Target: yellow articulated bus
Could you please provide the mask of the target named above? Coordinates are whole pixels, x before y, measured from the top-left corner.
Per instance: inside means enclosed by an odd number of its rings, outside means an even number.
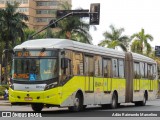
[[[156,62],[152,59],[145,56],[134,53],[118,51],[111,49],[96,46],[77,42],[69,40],[63,39],[40,39],[36,40],[30,40],[23,43],[15,47],[14,50],[12,72],[12,78],[11,85],[9,91],[9,100],[13,105],[18,104],[31,104],[33,110],[39,112],[43,109],[44,106],[49,107],[67,107],[73,111],[79,111],[84,109],[88,105],[100,105],[104,107],[109,105],[111,109],[112,108],[116,108],[121,103],[126,103],[131,102],[141,106],[145,105],[147,100],[156,99],[157,95],[158,88],[157,71],[157,66]]]

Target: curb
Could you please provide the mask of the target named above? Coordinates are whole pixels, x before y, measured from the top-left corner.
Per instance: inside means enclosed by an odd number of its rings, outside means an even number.
[[[9,103],[3,102],[0,101],[0,106],[11,106],[11,103],[7,102]]]
[[[0,100],[4,100],[4,98],[0,96]]]
[[[0,106],[13,106],[10,104],[0,104]]]
[[[0,106],[11,106],[11,102],[10,104],[9,100],[5,100],[2,98],[0,98]]]

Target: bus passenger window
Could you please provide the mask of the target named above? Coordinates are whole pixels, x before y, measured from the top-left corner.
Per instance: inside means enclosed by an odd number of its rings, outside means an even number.
[[[156,79],[157,72],[156,71],[156,65],[154,65],[156,64],[152,65],[153,69],[153,79]]]
[[[152,65],[149,65],[148,63],[148,79],[153,79],[153,72]]]
[[[145,64],[141,62],[140,65],[140,73],[142,78],[145,78]]]
[[[93,76],[94,74],[94,61],[92,56],[85,56],[85,75],[89,76]]]
[[[81,63],[78,65],[79,72],[79,75],[83,75],[83,62],[79,62]]]
[[[137,62],[135,62],[134,65],[134,78],[138,79],[141,78],[140,71],[140,64]]]
[[[82,53],[78,53],[80,52],[76,53],[77,52],[74,53],[73,54],[73,74],[76,75],[83,75],[83,57]]]
[[[102,76],[102,58],[100,56],[96,56],[95,59],[95,76]]]
[[[68,68],[66,68],[66,75],[71,75],[72,74],[71,71],[71,60],[69,60],[68,63]]]
[[[147,80],[148,76],[148,70],[147,63],[145,63],[145,77]]]
[[[113,77],[118,77],[118,70],[117,59],[112,59],[112,67]]]
[[[124,61],[123,60],[119,60],[118,62],[119,68],[118,66],[119,70],[119,76],[120,78],[124,78]]]
[[[109,78],[111,78],[111,60],[109,59],[104,59],[103,62],[103,76]]]

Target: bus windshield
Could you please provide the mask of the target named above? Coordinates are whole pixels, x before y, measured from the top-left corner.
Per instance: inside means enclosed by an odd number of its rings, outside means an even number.
[[[15,59],[14,58],[13,63],[12,76],[13,80],[20,80],[37,81],[47,80],[58,77],[58,70],[57,59],[26,59],[28,58],[18,59],[19,58]]]

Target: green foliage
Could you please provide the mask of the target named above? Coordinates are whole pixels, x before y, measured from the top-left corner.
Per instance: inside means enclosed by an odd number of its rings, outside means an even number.
[[[135,40],[132,44],[131,47],[131,51],[141,54],[142,54],[142,50],[140,41],[139,40]]]
[[[58,28],[60,29],[56,34],[57,36],[55,37],[59,38],[70,39],[81,42],[87,43],[91,43],[92,38],[90,34],[89,33],[90,26],[89,24],[84,22],[81,18],[77,17],[75,17],[71,16],[71,17],[66,18],[59,22],[58,24]]]
[[[103,33],[103,35],[105,38],[105,40],[103,40],[97,45],[105,47],[106,46],[109,48],[113,48],[114,50],[116,46],[117,46],[121,47],[123,51],[127,51],[127,49],[129,46],[129,40],[128,36],[124,35],[121,34],[124,32],[124,28],[117,29],[112,25],[110,25],[111,32],[106,31],[106,32]]]
[[[0,96],[4,95],[4,90],[9,88],[9,86],[7,85],[3,85],[1,86],[0,84]]]
[[[25,22],[23,22],[28,20],[28,19],[27,15],[26,15],[22,13],[17,12],[17,9],[19,5],[18,3],[14,3],[14,5],[12,5],[7,2],[6,4],[6,8],[4,9],[0,9],[1,14],[0,19],[1,30],[0,30],[2,34],[1,35],[2,40],[4,41],[6,45],[6,48],[7,50],[10,43],[13,48],[16,44],[16,41],[19,37],[21,40],[21,42],[23,42],[24,36],[23,28],[27,28],[27,26]]]
[[[2,53],[4,49],[4,44],[5,46],[4,40],[3,42],[0,38],[0,56],[2,56]]]
[[[141,78],[141,74],[140,76],[136,71],[134,74],[135,79],[140,79]]]
[[[70,10],[72,6],[69,2],[65,1],[61,1],[59,4],[60,8],[64,10]]]
[[[30,36],[36,32],[35,30],[31,29],[26,28],[28,29],[24,29],[24,41],[28,40]]]
[[[56,37],[55,33],[50,29],[52,28],[48,28],[45,32],[40,33],[34,36],[33,39],[37,39],[48,38],[55,38]],[[29,37],[35,33],[36,33],[36,31],[32,29],[25,29],[24,32],[24,41],[29,40]],[[21,43],[19,40],[19,45]]]
[[[140,54],[143,54],[146,55],[144,54],[148,55],[152,52],[151,45],[147,42],[149,41],[153,41],[153,37],[149,34],[145,34],[145,33],[144,29],[141,29],[141,31],[132,35],[131,38],[133,41],[132,46],[131,44],[131,49],[132,51]]]
[[[17,12],[17,7],[18,9],[19,4],[15,2],[14,5],[12,5],[7,2],[6,4],[6,8],[4,9],[0,9],[0,38],[4,43],[4,47],[6,50],[11,49],[16,45],[16,40],[19,39],[22,43],[24,39],[24,34],[23,29],[28,27],[24,21],[27,21],[28,19],[27,15],[26,15],[22,13]],[[4,58],[5,58],[4,62],[5,70],[4,68],[5,76],[4,74],[5,81],[7,81],[8,69],[7,70],[8,63],[11,59],[11,55],[7,52],[5,52],[5,54]],[[1,53],[2,55],[2,52]]]
[[[54,37],[65,39],[72,39],[72,40],[81,42],[86,43],[91,43],[92,39],[91,35],[89,33],[90,26],[89,23],[85,23],[83,19],[79,17],[71,16],[69,17],[68,17],[59,22],[58,25],[59,31],[58,31],[54,33]],[[60,5],[61,9],[65,10],[69,10],[71,7],[71,5],[67,2],[64,2],[60,3]],[[95,28],[97,27],[93,26],[91,26]]]

